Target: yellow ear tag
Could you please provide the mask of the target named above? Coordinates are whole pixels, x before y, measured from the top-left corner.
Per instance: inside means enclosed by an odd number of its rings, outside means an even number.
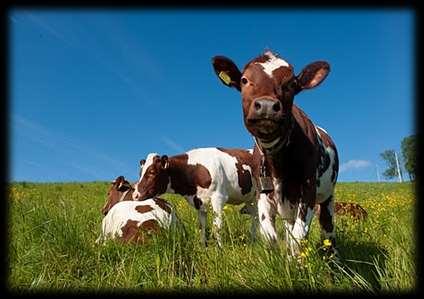
[[[222,70],[219,74],[219,77],[224,81],[226,85],[229,85],[231,83],[231,79],[228,74],[223,71]]]

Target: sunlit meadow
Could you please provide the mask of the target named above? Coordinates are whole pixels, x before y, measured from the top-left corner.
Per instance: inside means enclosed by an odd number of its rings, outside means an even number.
[[[271,248],[259,240],[251,242],[249,232],[250,218],[246,215],[240,215],[238,206],[225,206],[224,226],[222,233],[224,247],[220,250],[211,235],[207,248],[201,245],[197,222],[197,213],[180,196],[168,194],[163,196],[173,203],[182,225],[171,231],[163,233],[144,246],[126,245],[111,241],[102,246],[94,245],[99,234],[102,217],[100,209],[104,203],[108,182],[40,184],[22,182],[10,184],[8,205],[9,219],[9,264],[8,287],[13,291],[65,290],[77,292],[98,291],[150,291],[165,290],[215,292],[241,291],[250,293],[261,292],[362,292],[376,293],[385,292],[404,293],[414,289],[416,280],[414,209],[415,204],[414,183],[338,183],[336,191],[336,200],[359,203],[368,213],[368,219],[361,221],[356,221],[348,216],[340,216],[336,218],[337,245],[342,259],[339,263],[324,260],[319,250],[327,245],[320,242],[318,221],[314,218],[309,238],[303,255],[303,263],[287,259],[285,244],[281,242],[275,247]],[[282,222],[277,219],[279,233],[283,237]],[[208,234],[212,233],[210,212],[208,218]]]

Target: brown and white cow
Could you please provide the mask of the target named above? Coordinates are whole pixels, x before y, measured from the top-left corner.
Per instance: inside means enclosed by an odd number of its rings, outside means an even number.
[[[166,192],[179,194],[185,197],[188,202],[198,210],[198,218],[201,231],[202,242],[206,245],[206,228],[207,206],[210,202],[214,213],[213,230],[219,246],[222,246],[219,231],[222,225],[222,212],[225,204],[240,204],[245,203],[247,207],[247,212],[252,216],[251,235],[254,240],[257,223],[257,213],[254,184],[252,182],[252,155],[248,150],[216,148],[197,148],[169,158],[165,155],[161,156],[155,153],[149,154],[146,159],[142,161],[143,167],[139,181],[135,185],[136,190],[133,194],[134,200],[143,200]]]
[[[125,243],[133,242],[139,244],[144,244],[152,233],[158,233],[161,228],[169,229],[172,224],[176,223],[176,218],[175,213],[171,204],[163,199],[156,197],[148,199],[142,202],[138,201],[133,201],[132,196],[134,189],[131,185],[123,176],[118,176],[112,183],[112,185],[108,192],[107,201],[102,210],[102,212],[105,216],[102,221],[102,229],[101,234],[95,243],[101,243],[108,239],[117,239]]]
[[[215,72],[225,85],[235,88],[241,92],[244,123],[248,131],[253,135],[255,140],[253,173],[258,183],[258,212],[260,220],[260,232],[269,240],[276,240],[275,218],[276,212],[285,220],[286,240],[292,254],[297,255],[300,251],[300,241],[307,237],[316,203],[320,205],[319,221],[322,231],[322,237],[330,239],[335,249],[335,231],[333,219],[334,200],[333,196],[338,172],[338,155],[335,145],[325,130],[316,126],[300,108],[293,104],[294,96],[302,90],[317,87],[326,77],[330,68],[328,62],[318,61],[307,65],[298,76],[294,74],[293,66],[271,51],[265,53],[253,59],[240,71],[233,61],[223,56],[215,56],[212,61]]]

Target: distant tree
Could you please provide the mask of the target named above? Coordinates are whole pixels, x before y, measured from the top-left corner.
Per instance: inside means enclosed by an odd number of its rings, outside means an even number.
[[[389,179],[391,179],[397,176],[397,171],[396,162],[395,151],[393,150],[386,150],[380,154],[381,158],[386,162],[387,166],[386,170],[383,172],[383,176]]]
[[[416,169],[416,135],[411,135],[409,136],[404,138],[401,143],[401,149],[404,162],[404,167],[405,169],[408,173],[410,180],[414,180],[415,179]]]

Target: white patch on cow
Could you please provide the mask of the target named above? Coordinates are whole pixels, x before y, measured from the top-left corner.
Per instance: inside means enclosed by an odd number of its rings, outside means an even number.
[[[144,222],[148,220],[156,220],[161,227],[165,228],[169,228],[176,220],[175,212],[172,208],[171,214],[167,212],[157,205],[153,199],[148,199],[144,201],[122,201],[113,206],[108,213],[102,220],[102,231],[101,235],[96,242],[109,238],[113,239],[122,236],[122,228],[127,224],[128,220],[137,221],[139,226]],[[150,206],[153,210],[143,213],[138,212],[135,208],[139,206]]]
[[[318,175],[318,170],[316,175],[318,180],[320,180],[320,184],[318,188],[317,186],[316,197],[317,203],[321,203],[328,199],[334,192],[334,184],[331,179],[333,171],[333,166],[335,162],[335,154],[334,150],[330,147],[325,147],[325,150],[328,154],[330,158],[330,162],[328,167],[322,175],[320,178]]]
[[[322,145],[329,156],[330,162],[328,167],[320,178],[317,169],[316,177],[320,182],[319,188],[317,186],[316,197],[317,203],[321,203],[328,199],[334,192],[334,183],[331,179],[333,172],[333,167],[335,163],[335,151],[330,147],[325,147],[321,140],[321,135],[318,128],[327,134],[328,134],[324,129],[320,127],[315,125],[315,129],[317,133],[319,143]]]
[[[328,135],[328,132],[326,130],[319,126],[315,125],[315,128],[319,136],[321,137],[319,130],[316,128],[318,128],[324,132]]]
[[[282,184],[283,186],[281,179],[273,177],[272,179],[274,188],[274,200],[277,202],[283,200],[281,199],[282,191]]]
[[[293,206],[290,202],[286,197],[283,199],[281,198],[282,194],[282,188],[283,184],[281,180],[282,179],[273,178],[274,192],[274,199],[276,203],[278,213],[282,218],[284,220],[294,221],[295,218],[296,206]]]
[[[242,163],[242,168],[245,170],[250,171],[248,172],[252,173],[251,168],[249,165],[243,164]]]
[[[145,162],[142,168],[141,174],[138,180],[135,184],[134,187],[135,189],[132,195],[133,200],[136,200],[140,195],[139,191],[138,190],[138,185],[141,181],[146,171],[151,164],[152,166],[153,160],[153,159],[155,156],[159,156],[159,154],[157,153],[149,153],[146,158],[145,161]]]
[[[273,209],[270,203],[267,195],[263,193],[260,193],[258,203],[258,214],[260,225],[260,231],[267,241],[277,240],[277,235],[275,227],[275,224],[272,219],[273,219],[272,214],[272,209]]]
[[[289,64],[284,60],[279,57],[275,56],[272,52],[268,51],[267,52],[263,54],[269,57],[267,61],[263,63],[257,62],[254,64],[258,64],[262,66],[265,73],[271,77],[272,77],[272,72],[276,69],[280,68],[281,67],[289,67]]]
[[[197,149],[194,149],[187,152],[188,158],[187,164],[192,165],[200,164],[208,170],[211,177],[211,183],[210,187],[206,189],[198,187],[198,196],[205,200],[212,197],[216,192],[221,193],[223,197],[229,199],[224,203],[235,204],[240,204],[248,201],[252,201],[254,197],[254,190],[247,194],[242,195],[238,180],[238,175],[236,166],[237,160],[236,158],[216,148],[201,148]]]
[[[247,151],[251,154],[253,155],[253,151],[255,150],[252,149],[248,149]]]

